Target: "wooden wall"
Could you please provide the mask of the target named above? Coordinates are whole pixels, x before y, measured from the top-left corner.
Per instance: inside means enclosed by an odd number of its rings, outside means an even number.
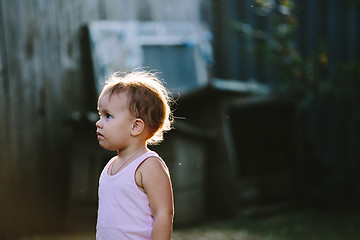
[[[359,83],[360,45],[360,1],[356,0],[347,1],[329,0],[292,0],[295,5],[294,12],[297,24],[293,44],[307,60],[312,58],[320,60],[320,52],[322,59],[322,67],[311,64],[306,64],[306,71],[314,72],[304,92],[307,97],[308,110],[305,118],[300,120],[305,130],[301,133],[303,139],[307,141],[305,152],[301,152],[305,175],[301,179],[305,195],[321,199],[319,205],[325,206],[325,204],[352,207],[356,206],[360,198],[360,182],[358,176],[360,131],[358,103],[360,90]],[[254,43],[242,35],[236,33],[234,21],[241,21],[248,24],[257,29],[262,29],[268,32],[275,32],[271,27],[271,14],[267,16],[259,16],[253,6],[255,1],[249,0],[214,0],[215,20],[213,30],[215,37],[214,45],[216,64],[214,76],[221,78],[236,79],[250,82],[254,80],[272,84],[275,80],[274,68],[261,68],[264,57],[260,55],[256,56],[253,52],[247,52]],[[290,67],[283,70],[294,69]]]
[[[294,7],[293,13],[295,14],[297,23],[296,30],[296,35],[293,43],[297,46],[301,53],[307,56],[311,56],[317,53],[322,46],[320,44],[327,44],[326,49],[329,60],[329,71],[333,71],[338,63],[350,60],[358,60],[360,48],[358,42],[360,37],[358,29],[360,22],[359,18],[360,4],[358,0],[345,1],[329,0],[320,0],[316,1],[308,0],[292,0]],[[263,16],[256,13],[254,0],[214,0],[214,18],[217,20],[213,22],[213,30],[215,37],[218,37],[214,43],[215,57],[217,61],[215,71],[216,76],[222,78],[237,79],[246,81],[250,79],[255,79],[266,82],[269,79],[261,79],[272,75],[264,71],[259,71],[259,66],[261,62],[261,57],[256,57],[252,52],[244,54],[244,48],[249,48],[253,43],[238,33],[235,26],[235,21],[241,21],[248,24],[257,29],[261,29],[267,32],[275,32],[271,27],[271,14]]]
[[[51,230],[62,227],[66,201],[69,160],[72,152],[71,146],[78,140],[75,132],[79,125],[74,124],[73,118],[77,113],[95,109],[96,105],[90,70],[84,63],[81,36],[81,27],[88,22],[94,20],[127,20],[131,19],[146,20],[177,20],[200,21],[206,20],[211,9],[211,3],[205,0],[76,0],[72,1],[56,0],[0,0],[0,213],[0,238],[5,239],[18,234]]]

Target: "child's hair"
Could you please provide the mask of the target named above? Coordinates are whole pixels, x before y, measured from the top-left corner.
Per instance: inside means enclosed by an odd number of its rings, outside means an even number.
[[[173,116],[170,107],[172,101],[170,97],[170,94],[155,74],[144,70],[136,70],[129,72],[114,72],[105,82],[104,87],[100,95],[109,94],[110,98],[114,94],[126,93],[128,97],[128,106],[130,111],[136,118],[140,118],[144,121],[146,126],[150,134],[146,144],[153,145],[160,143],[163,139],[164,132],[169,131],[173,122]]]

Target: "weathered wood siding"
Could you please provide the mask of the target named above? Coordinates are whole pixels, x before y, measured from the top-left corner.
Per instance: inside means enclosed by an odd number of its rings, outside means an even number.
[[[360,6],[359,1],[317,0],[319,1],[305,0],[293,0],[294,4],[294,11],[297,21],[296,35],[294,41],[301,53],[307,56],[313,56],[319,49],[321,44],[327,44],[327,50],[329,61],[329,71],[333,71],[335,66],[343,61],[354,60],[359,60],[359,54],[360,48],[358,43],[360,36],[358,29],[360,22],[359,18]],[[267,16],[259,16],[256,12],[253,6],[256,5],[253,0],[214,0],[214,15],[213,30],[216,40],[214,45],[216,62],[215,75],[220,78],[238,79],[246,81],[254,78],[261,81],[267,82],[272,73],[258,70],[262,60],[261,57],[257,57],[252,53],[240,54],[246,48],[250,48],[253,43],[237,33],[234,23],[236,21],[241,21],[248,24],[257,29],[261,29],[271,33],[276,30],[271,28],[271,14]]]
[[[73,144],[77,139],[74,133],[78,126],[72,123],[73,113],[95,108],[95,97],[92,91],[90,69],[84,68],[81,49],[82,45],[80,34],[81,27],[89,21],[102,19],[121,20],[137,19],[142,20],[177,20],[202,21],[205,13],[209,11],[210,3],[204,0],[78,0],[71,1],[56,0],[0,0],[0,213],[0,238],[4,239],[22,232],[41,231],[62,226],[62,218],[66,203],[68,166]]]
[[[300,152],[303,169],[299,181],[305,196],[311,191],[326,204],[337,205],[347,205],[358,201],[360,194],[360,181],[358,180],[360,131],[359,126],[359,112],[356,106],[359,101],[359,69],[358,65],[360,61],[360,1],[318,0],[294,0],[294,13],[297,21],[296,32],[293,43],[302,55],[308,59],[322,59],[322,68],[311,63],[306,65],[306,71],[314,71],[307,86],[308,102],[313,97],[306,117],[300,122],[305,130],[301,133],[302,138],[307,141],[305,152]],[[215,20],[213,30],[215,37],[214,45],[216,65],[214,73],[216,77],[242,80],[250,82],[254,80],[270,84],[276,81],[275,77],[280,71],[275,72],[273,68],[263,68],[264,55],[257,55],[247,50],[256,42],[236,33],[233,21],[241,21],[269,33],[277,31],[271,27],[271,14],[267,16],[259,16],[254,9],[255,1],[249,0],[214,0],[215,14]],[[320,91],[311,85],[321,85]],[[337,98],[329,97],[336,92]],[[269,3],[282,1],[262,1]],[[333,83],[335,87],[329,91]],[[339,200],[346,203],[339,204]],[[289,77],[289,81],[295,80]]]

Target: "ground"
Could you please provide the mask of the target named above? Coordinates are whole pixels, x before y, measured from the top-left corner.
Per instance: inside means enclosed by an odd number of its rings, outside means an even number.
[[[172,237],[173,240],[232,240],[258,240],[265,239],[258,237],[252,236],[245,230],[229,230],[225,231],[217,230],[198,230],[185,230],[175,231]],[[20,240],[95,240],[94,234],[90,232],[86,233],[81,233],[64,235],[40,236],[27,238],[23,238]]]
[[[220,221],[210,221],[190,227],[179,229],[175,227],[172,239],[175,240],[305,240],[356,240],[360,239],[360,230],[358,227],[360,224],[360,214],[355,212],[312,212],[296,212],[257,217],[252,217],[240,215],[234,218]],[[20,240],[95,240],[94,232],[83,232],[64,235],[39,236],[23,238]]]

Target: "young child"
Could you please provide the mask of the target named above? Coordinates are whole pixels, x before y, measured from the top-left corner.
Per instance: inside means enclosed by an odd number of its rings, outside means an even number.
[[[127,240],[148,239],[159,240],[163,239],[170,240],[172,231],[173,215],[173,196],[171,182],[167,167],[161,158],[155,152],[148,150],[147,145],[159,143],[163,138],[163,132],[170,130],[172,119],[171,111],[169,106],[170,100],[168,92],[154,74],[144,71],[135,71],[122,76],[118,73],[113,74],[106,82],[98,101],[99,120],[96,124],[97,130],[97,138],[101,147],[108,150],[117,151],[117,155],[110,160],[102,171],[99,182],[99,203],[96,236],[98,240]]]

